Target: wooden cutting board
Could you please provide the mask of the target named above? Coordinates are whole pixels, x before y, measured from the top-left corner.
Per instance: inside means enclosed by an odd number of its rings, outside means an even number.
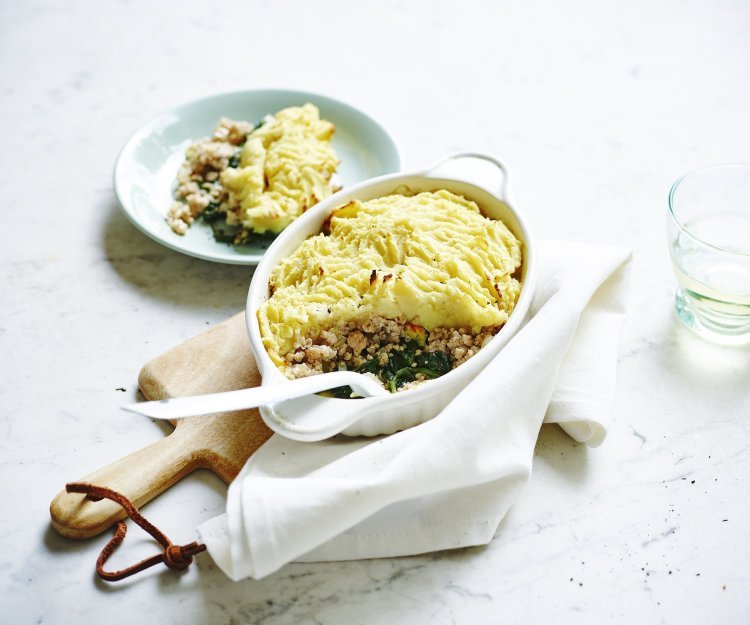
[[[251,454],[270,437],[271,431],[262,421],[256,409],[178,420],[174,430],[169,436],[77,480],[110,488],[123,494],[139,508],[195,469],[204,468],[211,470],[227,483],[232,481]],[[147,399],[154,400],[250,387],[260,385],[260,377],[247,338],[244,317],[241,313],[157,357],[140,370],[139,383],[142,392]],[[53,527],[64,536],[81,539],[101,533],[126,516],[122,508],[109,500],[93,501],[82,495],[62,491],[52,501],[50,511]]]

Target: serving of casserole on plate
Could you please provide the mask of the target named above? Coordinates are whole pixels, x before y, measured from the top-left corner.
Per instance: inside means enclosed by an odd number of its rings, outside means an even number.
[[[233,264],[256,265],[276,234],[307,209],[339,188],[400,169],[397,146],[382,126],[360,110],[332,98],[308,92],[270,89],[227,93],[200,99],[163,113],[136,131],[121,150],[115,167],[114,186],[117,198],[127,218],[145,234],[171,249],[206,260]]]

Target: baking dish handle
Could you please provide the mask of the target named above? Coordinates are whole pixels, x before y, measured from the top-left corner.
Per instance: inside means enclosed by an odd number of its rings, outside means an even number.
[[[464,159],[477,159],[486,161],[496,166],[501,171],[501,179],[499,185],[499,198],[504,201],[507,201],[507,196],[508,174],[506,168],[500,161],[493,157],[482,153],[472,152],[459,152],[446,156],[428,168],[423,175],[430,177],[434,175],[436,171],[448,163],[452,161]]]

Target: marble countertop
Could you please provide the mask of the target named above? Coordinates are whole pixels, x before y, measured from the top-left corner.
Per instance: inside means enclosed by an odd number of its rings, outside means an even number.
[[[263,2],[179,3],[132,1],[96,3],[31,1],[0,4],[0,165],[6,209],[0,235],[2,310],[0,333],[2,468],[0,623],[318,623],[328,625],[362,623],[750,623],[750,497],[750,350],[713,347],[680,328],[671,309],[674,285],[666,247],[664,225],[668,188],[682,172],[708,163],[750,160],[750,4],[730,1],[520,2]],[[511,196],[540,237],[626,244],[635,251],[630,312],[623,333],[613,427],[605,444],[592,450],[574,443],[555,427],[544,426],[537,446],[532,479],[488,546],[407,558],[320,564],[292,564],[262,581],[230,582],[205,554],[182,576],[158,569],[113,586],[97,580],[93,565],[106,537],[77,542],[60,537],[49,525],[48,503],[64,484],[164,436],[163,427],[118,410],[137,397],[137,373],[144,362],[242,309],[252,269],[203,262],[166,249],[135,230],[119,211],[112,193],[111,172],[118,150],[135,128],[165,108],[212,93],[266,86],[298,88],[336,96],[374,114],[398,140],[405,169],[420,167],[451,151],[473,148],[500,156],[511,169]],[[199,470],[144,508],[146,515],[178,542],[193,540],[197,525],[223,511],[226,486],[212,474]],[[133,530],[132,542],[114,557],[113,567],[133,561],[153,547]]]

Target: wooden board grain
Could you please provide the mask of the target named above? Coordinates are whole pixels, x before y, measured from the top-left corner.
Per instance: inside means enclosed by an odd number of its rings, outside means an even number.
[[[193,418],[177,421],[174,431],[166,438],[128,455],[76,481],[88,482],[113,489],[125,495],[139,508],[197,468],[205,468],[214,472],[227,483],[233,480],[251,454],[270,437],[271,432],[262,421],[257,409],[252,409]],[[139,376],[139,385],[145,397],[152,400],[237,389],[260,385],[260,378],[247,338],[243,314],[239,314],[157,357],[143,367]],[[86,538],[105,531],[125,516],[123,509],[109,500],[93,502],[84,495],[62,491],[51,501],[50,512],[53,526],[60,534],[73,538]]]

